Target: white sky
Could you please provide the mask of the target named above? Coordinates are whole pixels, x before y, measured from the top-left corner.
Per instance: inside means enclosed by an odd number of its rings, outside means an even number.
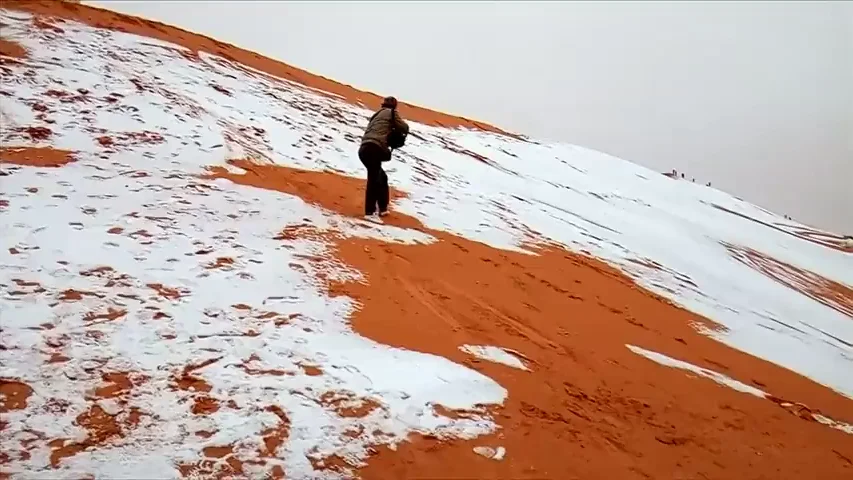
[[[356,87],[450,113],[456,113],[539,138],[565,141],[604,151],[661,171],[675,169],[781,214],[845,234],[853,231],[853,2],[389,2],[111,1],[85,2],[153,19],[209,35]]]

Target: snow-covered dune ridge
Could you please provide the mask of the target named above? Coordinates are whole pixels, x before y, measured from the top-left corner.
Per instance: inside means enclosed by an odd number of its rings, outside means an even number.
[[[31,416],[51,400],[32,392],[27,408],[10,412],[9,444],[27,441],[32,430],[68,440],[21,461],[35,472],[58,457],[69,474],[97,470],[115,478],[138,474],[170,476],[174,462],[193,463],[193,447],[230,444],[247,436],[274,437],[278,428],[290,431],[285,453],[274,459],[269,444],[235,444],[229,454],[264,459],[258,474],[275,467],[334,478],[339,473],[319,469],[308,458],[364,458],[374,444],[394,444],[412,432],[470,438],[496,428],[484,405],[501,403],[507,392],[491,379],[443,358],[383,346],[352,333],[345,321],[353,302],[324,293],[316,276],[359,276],[331,262],[308,261],[324,254],[324,238],[272,239],[283,227],[308,224],[320,232],[401,242],[432,242],[428,233],[353,220],[307,204],[296,197],[196,177],[239,158],[363,178],[363,168],[355,154],[363,126],[371,112],[343,100],[224,59],[152,39],[65,21],[60,31],[39,26],[25,13],[0,9],[4,37],[26,47],[27,57],[0,63],[0,140],[3,146],[49,147],[70,152],[73,162],[56,169],[23,169],[0,179],[2,237],[12,248],[0,252],[2,343],[0,376],[48,384],[62,392],[67,405],[52,408],[53,415]],[[721,325],[706,333],[731,346],[780,365],[853,398],[853,320],[846,300],[820,301],[826,292],[805,291],[815,282],[797,282],[804,271],[828,281],[823,288],[849,291],[853,282],[853,254],[813,242],[798,233],[808,229],[715,189],[669,178],[629,162],[574,145],[543,143],[474,130],[443,128],[411,123],[413,133],[390,165],[392,185],[408,194],[392,207],[435,230],[450,232],[497,248],[536,254],[536,245],[554,244],[606,260],[648,289]],[[71,422],[92,388],[108,389],[89,416],[112,415],[132,427],[123,442],[104,450],[82,452],[92,436]],[[226,391],[242,413],[210,402],[207,391]],[[115,371],[142,372],[125,378],[102,378],[91,373],[106,366]],[[436,405],[473,411],[467,419],[442,416]],[[164,358],[173,366],[199,364],[178,374],[160,368]],[[168,412],[165,418],[134,417],[134,410]],[[47,302],[47,298],[76,296],[79,302]],[[184,404],[185,410],[162,409],[157,404]],[[287,405],[287,421],[271,405]],[[195,417],[190,410],[209,410],[211,416]],[[767,274],[766,263],[787,266]],[[102,321],[126,316],[122,324]]]

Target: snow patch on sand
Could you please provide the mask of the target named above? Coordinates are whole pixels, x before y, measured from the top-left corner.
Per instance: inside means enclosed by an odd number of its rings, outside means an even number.
[[[829,418],[819,414],[814,414],[813,417],[816,420],[821,423],[849,434],[853,435],[853,425],[835,421]]]
[[[459,347],[460,350],[471,355],[481,359],[505,365],[522,370],[529,370],[525,364],[521,360],[508,350],[499,347],[489,346],[464,345]]]
[[[473,451],[479,455],[494,460],[498,461],[502,460],[505,456],[506,452],[505,448],[501,446],[494,448],[486,446],[476,446],[478,447],[473,447]]]
[[[704,368],[652,351],[632,345],[625,345],[629,350],[648,359],[665,366],[681,369],[712,380],[717,383],[743,393],[766,399],[775,398],[764,391],[741,382],[723,374]],[[820,414],[809,411],[808,415],[818,422],[849,434],[853,435],[853,425],[836,421]],[[784,408],[791,407],[797,405],[789,402],[782,402],[776,401]]]
[[[691,372],[703,377],[708,378],[721,385],[723,385],[741,392],[764,398],[766,397],[766,393],[761,390],[738,381],[720,373],[679,360],[667,356],[659,353],[643,349],[639,347],[631,345],[626,345],[628,349],[637,354],[645,357],[659,364],[684,370]]]

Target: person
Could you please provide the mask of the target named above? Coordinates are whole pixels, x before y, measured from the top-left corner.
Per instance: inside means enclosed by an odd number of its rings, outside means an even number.
[[[383,99],[381,107],[370,119],[364,132],[358,154],[360,160],[367,170],[367,179],[365,195],[364,215],[371,219],[378,211],[379,217],[388,215],[389,197],[389,189],[387,175],[381,164],[390,160],[394,143],[389,146],[389,136],[392,132],[392,125],[402,137],[402,143],[409,131],[409,127],[396,110],[398,102],[392,95]]]

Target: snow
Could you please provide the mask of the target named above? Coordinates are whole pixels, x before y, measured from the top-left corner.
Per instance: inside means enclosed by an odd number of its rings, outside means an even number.
[[[522,370],[528,370],[524,363],[517,357],[505,349],[499,347],[491,346],[462,345],[458,348],[464,352],[481,359],[498,363]]]
[[[289,474],[337,475],[331,471],[314,472],[308,459],[335,453],[358,464],[373,444],[394,444],[415,430],[469,438],[496,428],[486,411],[480,418],[455,420],[436,414],[431,405],[464,408],[502,402],[507,392],[489,378],[442,358],[383,346],[354,334],[345,321],[354,308],[352,299],[327,296],[316,279],[318,271],[346,279],[360,276],[331,260],[323,238],[273,239],[285,226],[309,223],[320,232],[409,243],[435,241],[427,234],[333,215],[293,196],[197,178],[207,167],[243,157],[314,171],[330,170],[364,179],[363,168],[354,152],[369,111],[301,86],[202,52],[198,63],[181,56],[182,46],[65,21],[62,36],[34,28],[28,15],[0,9],[4,37],[25,45],[31,56],[0,80],[2,92],[0,139],[6,145],[48,145],[77,152],[78,162],[56,169],[18,168],[0,181],[0,197],[11,204],[0,211],[4,247],[0,252],[0,313],[3,325],[0,376],[21,378],[36,390],[24,411],[9,412],[1,446],[7,451],[36,430],[52,438],[84,439],[85,433],[74,421],[101,380],[92,370],[141,372],[150,378],[133,389],[129,405],[158,414],[157,422],[145,419],[109,449],[87,450],[63,460],[59,474],[69,477],[95,471],[102,477],[173,476],[175,463],[197,461],[202,446],[236,444],[235,455],[245,459],[262,432],[280,420],[264,407],[279,404],[291,422],[289,439],[264,469],[279,461]],[[853,255],[826,248],[723,211],[714,205],[772,224],[782,218],[714,189],[668,177],[623,160],[574,145],[537,143],[474,130],[437,128],[410,122],[414,134],[394,157],[393,185],[409,194],[393,207],[428,226],[500,248],[534,254],[526,245],[543,239],[603,259],[658,294],[725,327],[705,333],[733,347],[778,364],[853,398],[853,322],[849,317],[787,287],[733,259],[722,243],[742,245],[846,285],[853,285]],[[220,399],[221,408],[207,417],[190,414],[192,392],[169,389],[170,379],[186,365],[210,358],[218,361],[192,372],[214,387],[208,395]],[[343,391],[381,405],[363,418],[342,417],[318,402],[323,393]],[[49,462],[50,449],[44,444],[29,460],[13,459],[11,468],[37,478]],[[15,131],[20,127],[46,126],[55,134],[48,142],[30,142]],[[109,308],[127,310],[120,322],[85,320],[86,313],[106,313]],[[68,363],[50,363],[46,338],[62,344]],[[158,133],[162,142],[122,141],[124,131]],[[68,288],[96,293],[73,303],[53,300]],[[185,290],[178,300],[159,297],[149,283]],[[43,409],[50,398],[66,398],[72,405],[64,414]],[[78,103],[44,95],[50,89],[87,94]],[[243,364],[289,372],[281,376],[248,374]],[[37,101],[48,107],[51,124],[38,119],[31,107]],[[234,259],[228,268],[204,268],[219,256]],[[94,139],[105,134],[117,143],[107,151]],[[323,375],[307,376],[300,364],[318,365]],[[268,312],[288,321],[279,326],[259,317]],[[186,434],[204,429],[218,432],[208,440]],[[361,425],[365,434],[354,440],[344,433]],[[79,273],[101,266],[114,270],[84,276]],[[15,284],[14,279],[39,283],[44,290]],[[507,357],[484,351],[491,361]],[[319,263],[306,260],[305,255],[327,259]],[[242,408],[225,408],[226,398]]]
[[[767,392],[743,383],[728,376],[712,370],[694,365],[665,355],[660,353],[648,350],[632,345],[625,345],[629,350],[648,359],[665,366],[681,369],[712,380],[717,383],[743,393],[749,394],[761,398],[768,398],[769,394]],[[853,425],[848,424],[836,421],[820,414],[811,413],[811,415],[816,421],[849,434],[853,435]],[[794,405],[790,403],[782,403],[782,407]]]
[[[813,417],[816,420],[821,423],[849,434],[853,435],[853,425],[847,424],[842,422],[838,422],[819,414],[814,414]]]
[[[15,295],[6,290],[0,305],[3,320],[1,377],[21,378],[37,390],[24,411],[8,413],[4,442],[13,445],[28,428],[48,433],[52,437],[86,437],[71,421],[86,408],[86,395],[100,383],[100,375],[87,373],[88,360],[106,371],[139,371],[152,378],[135,390],[130,404],[146,412],[157,412],[160,423],[137,429],[109,450],[80,453],[63,468],[68,475],[96,471],[112,478],[128,478],[140,472],[151,477],[173,476],[171,462],[161,460],[192,461],[198,446],[231,444],[260,434],[278,419],[262,409],[267,405],[280,405],[291,420],[291,440],[283,456],[288,472],[311,472],[306,455],[365,455],[368,444],[400,441],[411,431],[439,431],[456,436],[468,436],[493,430],[491,419],[455,421],[435,414],[430,405],[438,403],[451,408],[474,408],[476,404],[501,403],[507,392],[494,381],[440,357],[386,347],[354,334],[345,322],[354,307],[350,299],[326,297],[315,279],[318,269],[340,278],[359,278],[338,264],[318,265],[304,260],[304,255],[328,256],[321,240],[273,240],[282,227],[309,222],[351,236],[381,236],[402,241],[426,241],[423,235],[398,229],[359,226],[308,205],[296,197],[231,185],[227,190],[211,184],[206,190],[186,189],[196,181],[162,176],[129,179],[103,161],[97,171],[83,161],[48,173],[23,167],[2,182],[12,207],[3,212],[2,236],[12,246],[40,246],[23,254],[0,253],[0,283],[14,289],[13,278],[39,283],[46,293]],[[185,393],[169,391],[170,377],[186,365],[212,357],[220,360],[194,373],[214,386],[213,396],[221,394],[241,406],[240,411],[219,411],[211,416],[219,433],[206,441],[184,438],[180,430],[207,430],[206,423],[191,416]],[[317,402],[324,392],[349,391],[356,397],[379,401],[381,409],[362,419],[345,419],[332,414]],[[52,428],[39,412],[50,398],[66,398],[75,405]],[[44,338],[65,338],[67,363],[45,365]],[[260,358],[250,366],[259,369],[281,369],[293,375],[253,377],[239,367],[254,354]],[[121,322],[85,321],[86,312],[104,313],[109,308],[128,310]],[[148,285],[157,283],[187,291],[179,300],[162,299]],[[52,300],[68,288],[101,294],[71,303]],[[235,259],[230,270],[206,269],[204,265],[221,255]],[[346,439],[343,432],[362,423],[369,434],[360,443]],[[43,456],[19,464],[20,471],[38,472],[45,467]],[[318,366],[325,375],[313,377],[299,372],[299,362]],[[106,278],[77,274],[101,266],[114,268]],[[283,327],[259,316],[273,311],[276,319],[299,313]],[[143,465],[124,460],[140,452],[159,461]],[[153,235],[149,245],[126,234],[141,230]],[[124,275],[122,287],[107,287],[107,283]],[[56,326],[43,335],[37,329],[46,322]],[[21,194],[25,187],[37,187],[40,195]],[[124,235],[107,233],[114,226],[124,227]],[[209,255],[192,255],[203,247],[213,249]],[[94,342],[88,334],[95,329],[103,336]],[[248,312],[233,308],[240,303],[253,307]],[[170,319],[156,319],[155,312],[164,312]],[[145,216],[126,217],[136,210]],[[141,301],[121,298],[133,294]]]
[[[767,394],[761,390],[738,381],[720,373],[669,357],[659,353],[647,350],[631,345],[626,345],[632,352],[645,357],[662,365],[686,370],[743,393],[751,394],[758,397],[765,398]]]
[[[83,441],[88,434],[74,419],[89,408],[94,389],[104,384],[100,372],[134,372],[149,378],[133,389],[124,406],[115,399],[94,400],[109,416],[135,407],[145,413],[139,425],[101,449],[86,450],[63,460],[58,471],[49,468],[50,449],[45,441],[29,459],[17,458],[6,467],[21,478],[71,478],[93,473],[110,478],[172,478],[177,464],[198,462],[202,447],[234,445],[237,458],[252,459],[264,430],[277,426],[279,418],[264,408],[274,404],[284,410],[290,423],[289,439],[258,475],[279,463],[293,478],[336,478],[334,471],[315,471],[309,460],[335,454],[359,464],[373,445],[398,443],[414,432],[466,438],[493,431],[497,427],[481,405],[501,404],[507,391],[490,378],[441,357],[384,346],[353,333],[346,320],[356,306],[348,297],[328,297],[318,279],[318,272],[337,279],[360,279],[360,274],[336,263],[328,253],[329,246],[322,238],[274,239],[283,228],[308,223],[320,231],[346,237],[367,237],[406,243],[435,241],[427,234],[340,217],[293,196],[195,177],[203,164],[223,164],[225,151],[189,147],[181,141],[208,129],[202,122],[183,130],[168,113],[151,105],[152,98],[99,84],[101,63],[64,49],[73,48],[56,40],[39,43],[35,35],[21,37],[26,24],[3,15],[13,36],[30,43],[38,85],[5,76],[2,84],[23,98],[51,99],[40,94],[51,82],[65,82],[64,88],[87,87],[93,97],[119,90],[145,121],[144,127],[162,132],[163,144],[143,144],[104,159],[89,130],[139,128],[143,125],[117,125],[118,114],[96,111],[93,122],[80,122],[72,107],[50,102],[51,116],[62,129],[53,146],[79,151],[77,162],[55,169],[6,166],[1,195],[10,205],[2,210],[0,266],[2,342],[0,377],[21,379],[35,390],[25,410],[6,412],[2,451],[14,452],[33,430],[47,437]],[[205,417],[191,414],[194,392],[170,388],[175,374],[209,359],[214,362],[191,373],[213,387],[208,395],[219,400],[219,410]],[[371,401],[378,406],[363,417],[345,417],[321,403],[328,393],[346,395],[353,407]],[[435,404],[483,412],[466,419],[452,419],[435,413]],[[97,31],[69,28],[73,39],[95,46]],[[154,283],[178,290],[182,295],[174,300],[158,295]],[[51,344],[59,344],[67,362],[49,364]],[[77,302],[57,299],[67,289],[90,293]],[[46,409],[52,398],[70,402],[64,414]],[[120,322],[85,316],[123,310]],[[199,144],[222,143],[222,135],[206,132]],[[305,363],[321,369],[322,375],[308,375],[299,367]],[[220,256],[234,261],[223,268],[208,268]],[[283,375],[249,374],[249,370],[283,370]],[[41,57],[55,55],[69,62],[47,63]],[[209,439],[192,435],[201,430],[217,432]],[[354,429],[365,432],[355,440],[346,434]],[[137,40],[119,35],[129,49]]]
[[[490,459],[498,461],[502,460],[505,456],[506,452],[505,448],[501,446],[494,448],[486,446],[479,446],[472,449],[477,454]]]

